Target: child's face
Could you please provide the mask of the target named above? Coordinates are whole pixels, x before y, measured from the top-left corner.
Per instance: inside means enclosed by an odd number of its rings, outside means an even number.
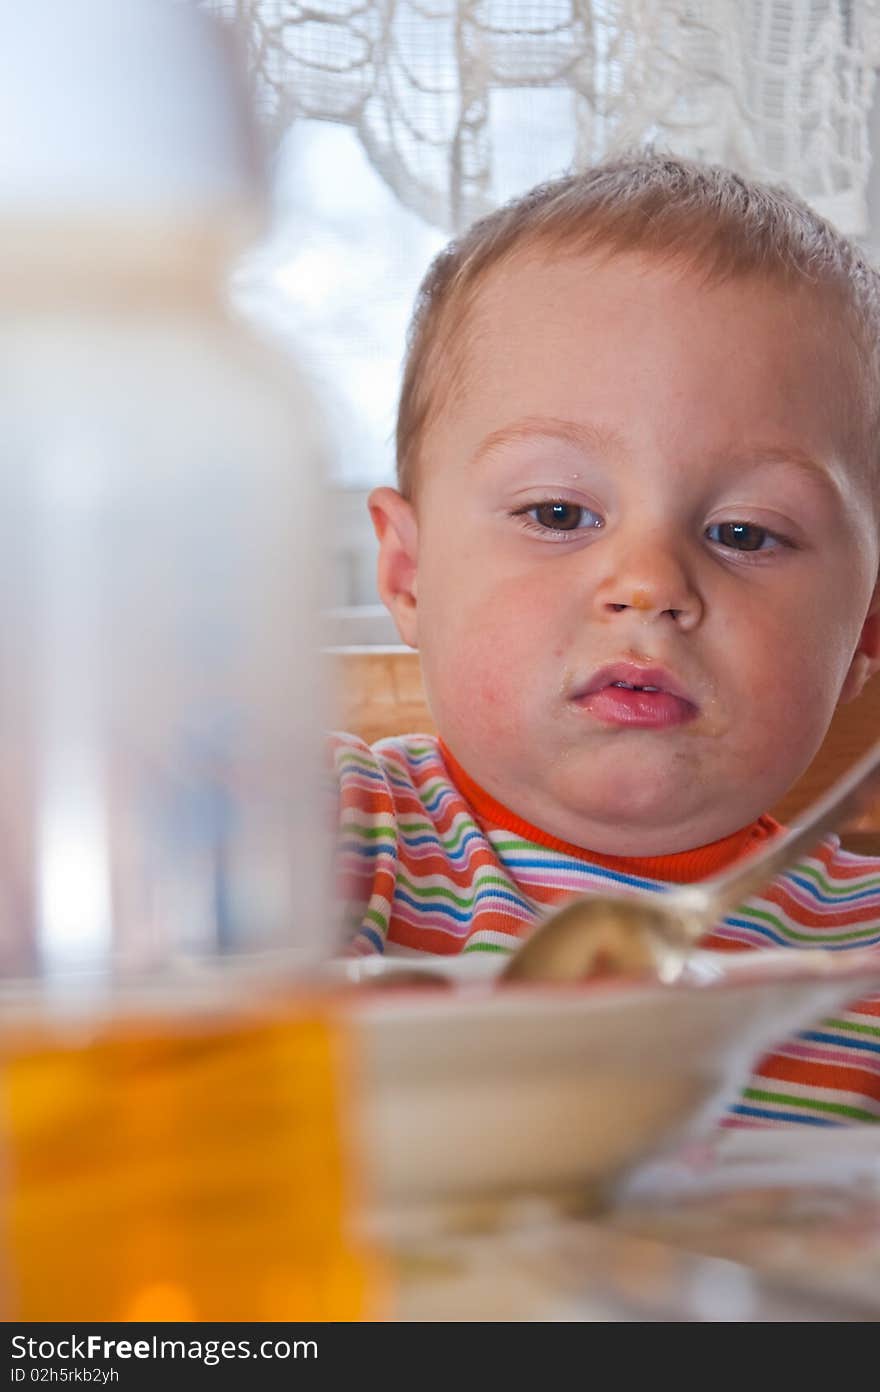
[[[840,696],[853,695],[875,663],[878,619],[867,620],[878,572],[877,524],[867,465],[859,462],[851,425],[855,349],[836,319],[813,298],[743,279],[707,289],[696,276],[628,254],[602,264],[583,258],[521,261],[495,274],[481,291],[468,341],[469,384],[461,399],[444,408],[424,445],[416,511],[389,489],[375,493],[372,506],[382,540],[381,586],[405,639],[421,649],[425,680],[438,728],[456,758],[482,787],[522,817],[563,840],[613,855],[667,853],[712,841],[739,828],[773,805],[815,755]],[[660,691],[627,690],[620,681]]]

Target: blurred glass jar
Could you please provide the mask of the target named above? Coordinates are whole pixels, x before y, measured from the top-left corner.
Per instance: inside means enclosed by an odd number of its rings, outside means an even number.
[[[326,955],[322,820],[318,811],[318,488],[322,462],[315,408],[289,363],[250,336],[222,303],[230,264],[260,225],[265,195],[245,87],[219,29],[190,7],[153,0],[59,0],[44,5],[0,7],[0,974],[68,981],[71,969],[154,970],[185,959],[277,954],[294,970]]]
[[[376,1288],[372,1260],[349,1231],[352,1207],[339,1058],[345,1042],[333,1005],[304,984],[330,946],[324,890],[325,833],[319,803],[318,660],[320,442],[313,403],[288,362],[251,337],[223,306],[229,265],[260,224],[264,195],[247,100],[221,31],[191,5],[164,0],[43,0],[38,6],[0,4],[0,1173],[0,1316],[14,1320],[359,1318]]]

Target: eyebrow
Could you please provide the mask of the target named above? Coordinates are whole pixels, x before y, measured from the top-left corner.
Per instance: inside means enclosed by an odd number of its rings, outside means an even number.
[[[552,417],[533,417],[526,417],[493,431],[482,440],[474,452],[471,463],[476,464],[481,462],[487,457],[509,445],[544,438],[555,438],[577,446],[605,452],[621,452],[624,447],[622,437],[615,431],[595,425],[580,423]]]
[[[796,446],[763,445],[757,444],[730,457],[729,462],[736,466],[763,465],[793,467],[835,491],[839,491],[840,485],[838,474],[830,462],[817,459]]]

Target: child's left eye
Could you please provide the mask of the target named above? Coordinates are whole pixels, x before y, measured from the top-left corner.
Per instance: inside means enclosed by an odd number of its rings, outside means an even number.
[[[734,521],[715,524],[707,527],[705,535],[712,541],[729,549],[748,552],[765,551],[785,544],[783,539],[763,527],[745,522]]]
[[[602,519],[590,509],[582,505],[563,500],[549,500],[519,509],[514,515],[524,518],[534,518],[533,528],[538,531],[572,532],[584,529],[602,527]]]

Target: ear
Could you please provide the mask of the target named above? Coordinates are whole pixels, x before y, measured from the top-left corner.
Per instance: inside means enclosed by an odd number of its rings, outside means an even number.
[[[842,703],[855,699],[862,691],[867,682],[880,668],[880,584],[878,584],[873,596],[867,617],[863,626],[858,645],[842,688],[839,700]]]
[[[403,642],[414,648],[418,646],[417,625],[417,584],[418,528],[413,506],[394,488],[382,487],[371,491],[368,504],[375,532],[379,542],[378,587],[381,598],[390,612]]]

